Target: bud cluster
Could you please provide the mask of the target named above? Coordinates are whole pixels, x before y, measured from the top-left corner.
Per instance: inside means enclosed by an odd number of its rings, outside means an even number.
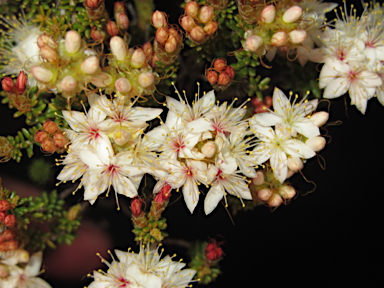
[[[1,82],[2,88],[6,93],[7,97],[11,100],[11,105],[21,112],[25,113],[31,110],[31,105],[30,100],[26,92],[28,78],[24,71],[20,71],[15,83],[12,78],[8,76],[4,77]]]
[[[205,42],[214,35],[218,28],[219,24],[214,19],[214,10],[211,5],[206,5],[200,6],[196,1],[189,1],[185,6],[184,11],[184,15],[180,16],[179,22],[182,27],[186,32],[187,36],[190,40],[196,44],[201,44]]]
[[[124,38],[126,38],[130,22],[123,3],[121,2],[115,2],[114,7],[114,21],[110,20],[108,22],[106,26],[106,30],[110,37],[121,35]],[[93,39],[97,38],[98,35],[93,35],[96,37]]]
[[[0,252],[14,250],[18,248],[19,244],[16,239],[16,233],[14,229],[16,225],[16,217],[12,213],[12,203],[5,199],[1,199],[0,202]]]
[[[108,15],[106,11],[105,6],[104,0],[86,0],[84,3],[85,9],[86,7],[86,12],[88,16],[91,20],[97,20]]]
[[[262,113],[267,112],[267,109],[270,109],[272,105],[272,97],[268,96],[261,100],[256,96],[252,99],[251,103],[255,106],[254,113],[254,114],[258,114]]]
[[[41,144],[42,150],[49,153],[53,153],[55,152],[60,153],[64,152],[65,148],[68,143],[68,139],[66,137],[63,132],[61,132],[58,126],[55,122],[48,120],[43,125],[43,130],[37,130],[34,136],[35,141]]]
[[[213,60],[212,67],[206,70],[206,76],[208,81],[214,88],[215,89],[223,90],[227,88],[231,83],[235,76],[235,69],[231,66],[227,65],[226,59],[221,58],[220,58]]]

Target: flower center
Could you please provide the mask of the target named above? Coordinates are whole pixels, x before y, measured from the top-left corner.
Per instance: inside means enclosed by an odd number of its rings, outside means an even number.
[[[119,283],[117,284],[119,285],[118,288],[126,288],[130,287],[127,285],[132,284],[131,281],[128,280],[122,277],[121,277],[117,279]]]
[[[341,61],[345,60],[346,56],[346,53],[341,49],[340,49],[336,51],[336,58]]]
[[[107,167],[106,172],[108,176],[115,176],[118,174],[118,170],[121,168],[118,166],[113,165],[115,164],[111,164]]]
[[[355,71],[349,71],[348,75],[347,77],[350,82],[356,82],[359,78],[359,73]]]

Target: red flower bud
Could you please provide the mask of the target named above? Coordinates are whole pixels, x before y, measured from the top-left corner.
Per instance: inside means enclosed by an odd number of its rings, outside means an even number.
[[[218,84],[223,86],[227,86],[231,81],[232,80],[226,72],[221,72],[218,78]]]
[[[164,27],[160,27],[156,32],[155,38],[158,43],[160,44],[164,44],[167,40],[169,36],[168,28]]]
[[[115,16],[116,14],[121,12],[123,13],[127,12],[125,11],[125,7],[123,3],[124,2],[115,2],[114,5],[114,12]]]
[[[114,21],[109,21],[106,26],[107,31],[109,35],[113,37],[113,36],[117,36],[119,34],[119,30],[118,27]]]
[[[219,243],[214,239],[212,239],[207,245],[205,249],[205,253],[206,257],[209,261],[214,261],[218,260],[222,257],[224,253],[221,247],[219,246],[223,243]]]
[[[224,71],[232,80],[235,76],[235,69],[231,66],[227,66]]]
[[[41,147],[43,150],[49,153],[52,153],[56,151],[57,149],[57,148],[54,142],[51,138],[47,137],[48,138],[45,138],[41,144],[42,144]]]
[[[11,240],[3,243],[0,243],[0,251],[10,251],[18,249],[19,245],[17,241],[15,240]]]
[[[187,3],[185,7],[185,14],[190,16],[196,18],[199,12],[199,5],[198,3],[194,1],[191,1]]]
[[[42,143],[43,141],[48,135],[45,131],[37,131],[34,136],[35,141],[39,143]]]
[[[10,207],[10,203],[5,199],[1,199],[3,200],[0,200],[0,211],[5,211],[5,212],[9,210],[11,206]]]
[[[15,84],[16,93],[20,95],[21,95],[25,92],[28,79],[26,74],[22,71],[21,70],[16,80],[16,86]]]
[[[85,2],[85,6],[91,9],[95,9],[105,0],[86,0]]]
[[[7,229],[1,234],[0,235],[0,242],[1,242],[5,241],[10,240],[16,237],[16,233],[13,230]]]
[[[60,133],[56,133],[53,135],[53,139],[54,143],[57,147],[61,148],[65,147],[65,146],[68,142],[66,137],[62,134],[64,133],[58,132]]]
[[[220,72],[224,70],[227,66],[227,63],[225,59],[219,58],[214,60],[213,67],[216,71]]]
[[[15,226],[16,222],[16,217],[12,214],[8,214],[7,216],[6,214],[4,221],[4,225],[10,228],[13,228]]]
[[[162,203],[170,198],[172,189],[173,188],[169,185],[167,184],[163,186],[160,191],[155,197],[154,201],[158,203]]]
[[[5,219],[6,215],[6,213],[4,212],[0,212],[0,223],[3,223]]]
[[[139,216],[143,213],[142,209],[142,205],[143,201],[141,198],[137,197],[135,197],[131,202],[131,210],[134,217],[138,217]]]
[[[124,12],[120,12],[116,14],[116,21],[117,25],[120,29],[127,30],[129,27],[129,19],[126,13]]]
[[[105,39],[106,35],[107,34],[103,31],[99,30],[94,26],[92,29],[91,34],[91,38],[96,41],[103,41]]]
[[[195,26],[190,32],[190,34],[189,34],[193,41],[200,43],[201,42],[205,40],[206,34],[204,30],[201,26]],[[191,3],[190,1],[189,3]]]
[[[46,132],[51,133],[51,134],[56,132],[60,130],[59,129],[56,123],[50,120],[46,121],[45,121],[43,125],[43,128]]]
[[[13,89],[14,85],[13,81],[11,77],[7,76],[8,77],[4,77],[1,82],[2,84],[2,89],[6,92],[11,92]]]
[[[212,85],[216,84],[217,82],[218,76],[217,72],[216,72],[213,70],[209,70],[206,75],[208,82]]]

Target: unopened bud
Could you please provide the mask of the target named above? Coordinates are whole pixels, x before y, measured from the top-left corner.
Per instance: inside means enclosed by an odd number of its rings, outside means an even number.
[[[201,149],[201,153],[207,158],[211,158],[215,155],[216,151],[216,145],[214,141],[208,141],[203,145]]]
[[[63,135],[63,133],[58,132],[60,133],[55,133],[53,136],[53,140],[55,145],[60,148],[64,148],[67,144],[68,142],[67,138]]]
[[[16,235],[15,231],[9,229],[5,229],[7,230],[4,230],[2,234],[0,234],[0,242],[10,240],[16,237]]]
[[[187,3],[185,7],[185,14],[190,16],[194,18],[196,18],[199,12],[199,5],[198,3],[194,1],[191,1]]]
[[[167,18],[165,13],[157,10],[152,14],[151,21],[152,19],[152,24],[156,29],[163,27],[167,28],[168,27],[168,23]]]
[[[91,34],[91,38],[95,41],[103,41],[105,39],[106,35],[107,34],[103,31],[99,30],[94,26],[92,29]]]
[[[234,68],[231,66],[227,66],[224,71],[231,79],[234,79],[235,75],[235,73],[236,73]]]
[[[13,81],[11,77],[7,76],[8,77],[4,77],[1,82],[2,84],[2,89],[6,92],[11,92],[13,89],[14,85]]]
[[[288,34],[289,38],[289,41],[294,44],[301,44],[305,40],[307,36],[307,32],[304,30],[293,30]]]
[[[218,73],[213,70],[209,70],[206,75],[208,82],[212,85],[216,84],[218,79]]]
[[[125,42],[122,38],[118,36],[115,36],[111,38],[110,43],[111,52],[112,52],[116,59],[116,60],[120,61],[124,61],[126,57],[128,52],[126,43]]]
[[[193,29],[192,28],[196,26],[195,21],[191,16],[185,15],[180,18],[180,24],[185,31],[189,32]]]
[[[136,48],[132,55],[131,61],[131,65],[135,68],[139,68],[143,67],[146,61],[146,56],[144,52],[141,48]]]
[[[4,225],[9,228],[13,228],[15,226],[16,222],[16,217],[12,214],[8,214],[7,216],[6,214],[4,221]]]
[[[45,131],[37,131],[34,136],[35,141],[39,143],[42,143],[43,141],[48,135]]]
[[[0,252],[3,251],[12,251],[18,249],[19,245],[19,243],[15,240],[14,239],[1,243],[0,244]]]
[[[131,201],[130,209],[131,207],[132,214],[134,217],[138,217],[143,213],[142,208],[143,200],[141,198],[137,197],[133,198]]]
[[[88,8],[92,9],[96,9],[104,0],[86,0],[85,2],[85,6]]]
[[[140,84],[143,88],[146,88],[150,86],[154,83],[154,74],[151,72],[145,72],[140,74],[138,80]]]
[[[199,11],[198,18],[203,24],[205,24],[212,20],[212,19],[214,15],[214,11],[212,7],[210,6],[204,5],[206,6],[202,6]]]
[[[168,184],[166,184],[161,188],[160,192],[156,194],[154,201],[155,202],[159,203],[163,203],[163,202],[168,200],[171,196],[172,187]]]
[[[149,41],[145,43],[142,48],[146,57],[147,57],[149,60],[152,55],[153,51],[153,47],[150,41]]]
[[[321,111],[317,112],[312,115],[311,115],[310,119],[316,126],[320,127],[322,126],[328,121],[329,117],[329,113],[324,111]]]
[[[164,27],[160,27],[156,32],[155,37],[156,41],[160,44],[164,44],[167,40],[169,36],[168,28]]]
[[[25,92],[28,79],[27,75],[22,71],[20,71],[18,77],[17,76],[15,88],[17,94],[21,95]]]
[[[118,130],[114,132],[113,137],[114,143],[115,143],[120,146],[121,146],[127,143],[131,138],[131,133],[128,132],[122,129],[118,129]]]
[[[5,216],[8,214],[4,213],[6,212],[0,211],[0,224],[3,224],[4,220],[5,220]]]
[[[262,10],[261,17],[262,22],[267,23],[269,23],[268,24],[273,22],[275,18],[276,10],[275,6],[273,5],[268,5]]]
[[[170,35],[165,43],[164,48],[166,52],[170,54],[175,52],[177,48],[177,42],[176,38],[172,35]]]
[[[319,136],[315,136],[315,137],[310,138],[306,140],[305,144],[310,147],[313,151],[317,152],[321,150],[325,147],[326,143],[326,139],[323,137]]]
[[[257,195],[260,200],[264,201],[268,201],[271,197],[273,193],[272,190],[271,190],[267,188],[263,189],[262,189],[257,192]]]
[[[6,199],[2,199],[1,201],[0,199],[0,211],[5,212],[6,212],[11,208],[10,204]]]
[[[50,120],[46,121],[45,121],[43,125],[43,129],[48,133],[52,134],[58,131],[59,131],[59,129],[58,125],[54,122]]]
[[[54,143],[53,139],[52,139],[48,137],[46,138],[45,138],[41,144],[41,148],[46,152],[51,153],[55,152],[57,149],[56,145]]]
[[[208,35],[212,35],[217,31],[218,27],[218,23],[215,21],[211,21],[204,26],[204,30]]]
[[[126,93],[130,91],[132,87],[131,84],[128,79],[124,78],[120,78],[115,81],[115,86],[116,90],[122,93]]]
[[[37,42],[38,47],[41,48],[45,46],[48,46],[54,49],[57,47],[57,43],[49,36],[45,34],[43,34],[39,36]]]
[[[118,27],[115,22],[110,20],[107,24],[106,27],[107,32],[111,37],[116,36],[119,34],[119,30]]]
[[[93,74],[97,72],[99,68],[99,60],[97,56],[90,56],[83,61],[81,65],[81,71],[86,74]]]
[[[102,72],[96,75],[91,78],[91,83],[97,87],[106,87],[110,85],[112,83],[113,79],[109,74],[105,72]]]
[[[291,199],[296,195],[296,191],[292,186],[286,185],[282,185],[279,190],[279,194],[285,199]]]
[[[118,27],[119,28],[123,30],[127,30],[129,27],[129,19],[126,13],[120,12],[116,14],[116,23]]]
[[[280,206],[283,202],[283,200],[281,196],[279,194],[273,193],[271,197],[270,197],[268,201],[268,205],[271,207],[276,207]]]
[[[253,52],[256,52],[263,44],[263,39],[260,37],[256,35],[252,35],[248,37],[245,42],[245,50]]]
[[[304,166],[303,162],[302,161],[299,157],[295,156],[290,156],[287,161],[287,164],[288,168],[295,172],[297,172],[301,170]]]
[[[116,17],[117,19],[116,14],[121,12],[124,13],[126,12],[124,3],[119,1],[117,2],[115,2],[114,5],[114,9],[115,19]]]
[[[303,12],[301,7],[296,5],[295,5],[291,7],[284,13],[282,18],[285,23],[291,23],[295,22],[301,18]]]
[[[68,31],[65,36],[65,48],[67,52],[72,54],[78,52],[80,48],[82,43],[80,34],[78,32],[71,30],[72,31]]]
[[[287,42],[288,38],[287,34],[283,31],[281,31],[274,34],[271,39],[271,44],[275,46],[282,46]]]
[[[40,48],[40,51],[41,57],[49,62],[58,62],[59,58],[57,51],[48,46],[44,46]]]
[[[252,183],[255,185],[260,185],[264,183],[264,174],[263,172],[259,170],[260,171],[256,171],[256,175],[258,175],[254,178],[252,178]]]
[[[33,66],[31,69],[33,75],[36,80],[43,83],[47,83],[51,81],[53,78],[53,74],[49,69],[39,66]]]
[[[201,42],[205,39],[206,35],[205,31],[204,30],[201,26],[195,26],[190,32],[190,37],[191,37],[193,41],[200,42]]]
[[[70,75],[68,75],[64,77],[60,83],[60,87],[63,91],[68,92],[73,91],[77,86],[77,82],[75,78]]]
[[[223,72],[222,71],[219,75],[218,80],[218,84],[223,86],[227,86],[231,81],[232,80],[227,73]]]
[[[217,58],[219,59],[215,59],[213,64],[213,68],[217,71],[219,72],[224,71],[227,66],[227,64],[226,60],[222,58]]]
[[[206,257],[209,261],[214,261],[218,260],[222,257],[224,253],[218,242],[217,244],[217,241],[213,239],[207,245],[205,249],[205,253]]]

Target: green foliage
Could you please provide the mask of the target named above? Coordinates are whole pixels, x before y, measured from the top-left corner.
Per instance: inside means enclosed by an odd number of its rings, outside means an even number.
[[[28,168],[28,175],[31,180],[39,185],[45,185],[51,180],[55,178],[53,172],[51,168],[51,164],[49,162],[42,158],[36,158],[38,159],[33,159],[29,167]]]

